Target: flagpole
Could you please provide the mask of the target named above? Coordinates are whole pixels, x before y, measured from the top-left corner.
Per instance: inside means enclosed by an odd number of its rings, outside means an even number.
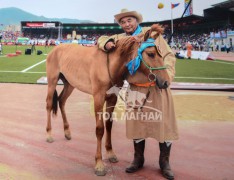
[[[173,38],[173,13],[172,2],[171,4],[171,35],[172,33],[171,41],[171,45],[175,44],[174,43]]]
[[[189,0],[189,2],[185,9],[184,10],[184,11],[180,19],[180,22],[183,17],[184,19],[184,14],[185,14],[192,1],[193,0]],[[172,39],[173,35],[173,34],[171,34],[168,41],[168,43],[169,45]]]

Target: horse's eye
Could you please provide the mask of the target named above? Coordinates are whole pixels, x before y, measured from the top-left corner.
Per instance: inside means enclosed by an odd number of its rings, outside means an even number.
[[[147,54],[150,58],[154,58],[155,56],[155,54],[153,53],[149,53]]]

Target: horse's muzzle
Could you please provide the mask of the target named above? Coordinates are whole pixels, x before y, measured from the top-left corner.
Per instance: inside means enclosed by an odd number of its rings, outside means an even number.
[[[160,89],[164,89],[168,88],[170,83],[167,81],[165,81],[159,80],[157,77],[156,84]]]
[[[165,89],[169,87],[169,82],[167,81],[165,81],[162,86],[162,87],[160,88]]]

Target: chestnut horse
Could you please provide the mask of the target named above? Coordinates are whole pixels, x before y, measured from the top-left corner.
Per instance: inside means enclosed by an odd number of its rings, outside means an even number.
[[[96,122],[96,127],[97,147],[95,159],[96,160],[95,169],[95,175],[105,175],[106,173],[102,158],[102,150],[101,146],[104,133],[104,126],[103,117],[100,116],[100,112],[103,112],[104,103],[106,102],[106,107],[114,107],[112,108],[106,108],[107,113],[112,114],[115,105],[117,101],[117,97],[114,95],[107,95],[106,91],[111,88],[114,84],[118,86],[122,86],[124,77],[122,76],[127,73],[126,65],[129,61],[137,56],[137,52],[140,44],[150,38],[156,39],[161,30],[159,25],[153,25],[145,36],[141,35],[133,37],[126,37],[122,38],[117,42],[115,50],[108,53],[106,53],[96,47],[86,47],[75,44],[63,44],[56,47],[51,51],[47,58],[46,64],[46,68],[48,83],[48,89],[46,102],[47,116],[47,142],[53,142],[51,122],[51,110],[55,115],[57,112],[57,104],[59,103],[64,125],[64,131],[66,139],[71,140],[71,135],[65,111],[65,104],[67,99],[75,88],[81,91],[92,95],[94,100],[94,106]],[[161,79],[158,84],[163,88],[167,88],[167,82],[169,78],[165,68],[160,68],[164,70],[158,70],[156,67],[163,67],[163,60],[158,60],[158,53],[154,45],[145,49],[142,54],[144,61],[140,66],[138,70],[146,75],[153,74]],[[110,119],[105,122],[106,134],[105,146],[110,162],[118,162],[117,158],[112,148],[111,137],[112,122]],[[60,95],[58,97],[56,90],[56,86],[59,79],[63,80],[64,87]],[[155,68],[150,69],[150,67],[155,67]],[[153,79],[156,81],[158,78]]]

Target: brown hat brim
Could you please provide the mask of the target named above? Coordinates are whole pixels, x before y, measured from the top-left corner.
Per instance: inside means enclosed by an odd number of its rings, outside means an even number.
[[[119,24],[121,19],[125,17],[129,17],[127,16],[131,17],[135,17],[137,19],[138,23],[140,23],[144,20],[143,19],[142,15],[138,13],[135,11],[130,11],[126,12],[117,14],[114,16],[116,21],[117,21],[118,25]]]

